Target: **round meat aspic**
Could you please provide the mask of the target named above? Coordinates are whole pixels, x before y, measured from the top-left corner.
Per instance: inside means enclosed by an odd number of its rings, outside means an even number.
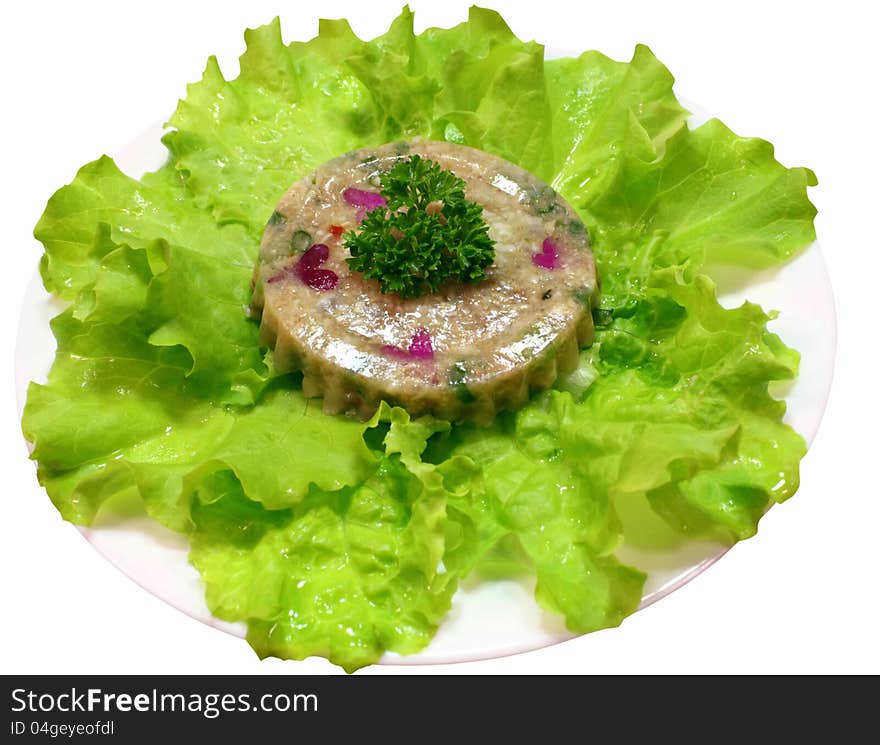
[[[551,387],[558,376],[576,367],[579,348],[593,342],[592,309],[598,298],[596,269],[586,229],[572,208],[552,188],[519,167],[483,151],[443,142],[412,141],[356,151],[332,160],[292,186],[279,203],[264,232],[254,279],[254,308],[261,310],[261,338],[274,352],[274,364],[282,371],[302,371],[304,394],[323,398],[324,411],[368,418],[383,400],[406,408],[413,415],[428,413],[444,419],[489,423],[497,411],[522,406],[532,391]],[[380,283],[351,268],[348,244],[371,209],[387,210],[381,180],[398,162],[416,155],[463,179],[466,199],[483,207],[482,218],[494,243],[494,258],[479,282],[449,282],[416,298],[382,290]],[[443,208],[429,203],[427,210]]]

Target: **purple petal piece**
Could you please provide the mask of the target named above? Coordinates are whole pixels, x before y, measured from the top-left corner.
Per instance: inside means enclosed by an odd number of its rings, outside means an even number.
[[[368,211],[381,207],[385,207],[387,203],[386,199],[379,193],[362,190],[352,187],[344,189],[343,198],[350,205],[363,208]]]
[[[416,359],[433,359],[434,352],[431,338],[426,329],[419,327],[413,337],[409,349],[409,354]]]
[[[550,237],[543,239],[542,248],[540,252],[532,255],[532,263],[536,266],[546,269],[552,270],[558,268],[559,264],[559,255],[558,246]]]

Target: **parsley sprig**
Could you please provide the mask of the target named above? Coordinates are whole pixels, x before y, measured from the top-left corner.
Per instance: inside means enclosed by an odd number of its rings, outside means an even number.
[[[378,281],[383,293],[395,293],[403,297],[416,297],[439,289],[448,282],[477,282],[485,278],[485,268],[494,261],[494,241],[488,236],[488,227],[482,217],[483,207],[465,199],[465,182],[433,161],[414,155],[399,161],[380,178],[380,191],[387,201],[387,207],[369,211],[360,224],[359,232],[346,232],[345,244],[351,255],[347,262],[353,270]]]

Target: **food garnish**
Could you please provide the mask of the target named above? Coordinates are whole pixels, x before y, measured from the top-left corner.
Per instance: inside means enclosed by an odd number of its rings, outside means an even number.
[[[352,269],[378,281],[383,292],[398,294],[402,297],[414,297],[436,291],[449,282],[472,283],[485,279],[485,268],[494,260],[494,243],[488,234],[488,227],[482,218],[482,206],[466,198],[464,181],[435,163],[416,154],[398,161],[389,172],[381,175],[381,205],[377,198],[370,209],[364,198],[352,203],[369,208],[358,230],[345,235],[345,244],[352,256],[346,260]]]

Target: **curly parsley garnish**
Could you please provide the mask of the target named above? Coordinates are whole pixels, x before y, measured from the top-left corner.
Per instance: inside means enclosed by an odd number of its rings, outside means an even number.
[[[416,297],[436,290],[449,281],[474,283],[486,278],[485,268],[494,261],[494,245],[482,216],[483,207],[465,199],[465,182],[433,161],[415,155],[400,160],[380,178],[380,190],[388,206],[369,211],[360,224],[360,232],[346,232],[345,245],[352,256],[346,260],[351,268],[368,278],[378,280],[383,293],[396,293],[403,297]]]

